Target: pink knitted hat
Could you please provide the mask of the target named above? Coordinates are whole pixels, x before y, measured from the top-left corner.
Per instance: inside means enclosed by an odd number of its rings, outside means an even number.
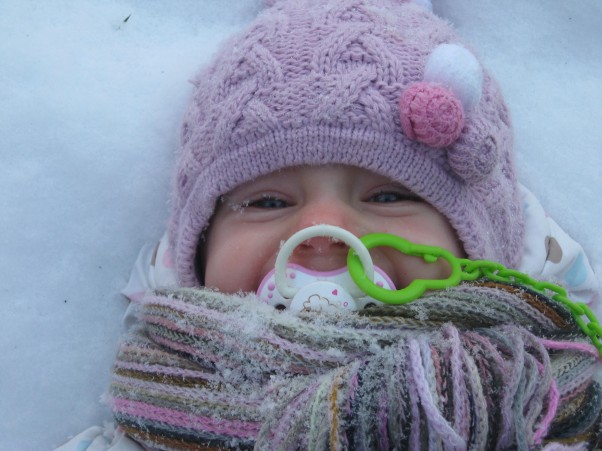
[[[512,133],[508,112],[496,84],[472,53],[462,44],[449,24],[431,13],[428,2],[392,0],[276,0],[246,30],[226,43],[213,63],[196,77],[194,95],[182,128],[182,146],[178,156],[169,232],[180,282],[186,286],[198,285],[194,264],[199,239],[211,219],[218,198],[241,184],[282,168],[300,165],[344,164],[364,168],[400,182],[434,206],[450,221],[470,258],[487,258],[514,267],[521,261],[523,222],[512,159]]]

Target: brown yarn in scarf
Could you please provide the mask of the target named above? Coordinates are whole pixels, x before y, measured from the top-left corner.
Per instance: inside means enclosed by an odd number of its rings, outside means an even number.
[[[476,282],[429,294],[407,305],[368,308],[356,314],[332,315],[306,313],[296,316],[258,303],[255,296],[242,297],[195,289],[159,291],[147,296],[139,306],[140,324],[125,337],[120,347],[110,391],[110,403],[119,426],[145,446],[158,449],[249,449],[282,450],[307,449],[428,449],[481,450],[506,449],[593,449],[600,439],[602,392],[594,377],[600,367],[597,351],[588,341],[565,308],[543,296],[521,288],[487,282]]]

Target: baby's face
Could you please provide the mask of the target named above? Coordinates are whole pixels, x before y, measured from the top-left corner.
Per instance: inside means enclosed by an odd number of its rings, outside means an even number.
[[[328,224],[341,227],[360,237],[366,234],[380,232],[394,234],[416,243],[439,246],[447,249],[457,256],[463,256],[463,250],[447,219],[431,206],[402,186],[384,177],[359,168],[338,166],[297,167],[270,174],[238,187],[223,198],[217,208],[206,236],[205,257],[205,286],[228,293],[256,291],[266,274],[273,268],[281,243],[299,230],[317,224]],[[375,264],[387,273],[397,288],[405,287],[415,278],[438,279],[449,276],[449,268],[446,262],[426,263],[421,259],[402,254],[390,248],[373,248],[371,254]],[[327,238],[315,237],[298,246],[289,261],[317,271],[329,271],[345,266],[348,246]]]

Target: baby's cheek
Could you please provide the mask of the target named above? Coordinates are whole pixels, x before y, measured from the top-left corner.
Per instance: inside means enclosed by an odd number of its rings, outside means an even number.
[[[213,254],[208,256],[205,268],[205,286],[209,288],[216,289],[222,292],[230,293],[233,285],[236,283],[237,277],[231,267],[226,256],[219,254]]]
[[[232,272],[226,272],[219,274],[213,274],[210,276],[206,276],[205,287],[217,290],[223,293],[227,293],[232,294],[241,291],[245,292],[250,291],[247,287],[245,281],[240,279],[236,273]]]
[[[223,293],[254,292],[258,289],[259,282],[255,282],[259,276],[256,263],[249,258],[243,258],[240,253],[231,255],[226,258],[224,256],[214,259],[209,258],[207,262],[205,276],[205,286],[208,288],[216,289]]]

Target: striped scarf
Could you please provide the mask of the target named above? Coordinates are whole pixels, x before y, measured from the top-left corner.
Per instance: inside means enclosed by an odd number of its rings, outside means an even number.
[[[597,351],[587,340],[565,308],[543,296],[521,288],[480,281],[429,294],[407,305],[368,308],[356,314],[330,315],[306,312],[297,316],[260,304],[254,296],[235,296],[197,288],[149,293],[139,306],[139,323],[121,342],[108,399],[118,425],[147,448],[158,449],[373,450],[455,450],[536,449],[557,450],[594,449],[601,435],[602,390],[594,378],[600,367]]]

